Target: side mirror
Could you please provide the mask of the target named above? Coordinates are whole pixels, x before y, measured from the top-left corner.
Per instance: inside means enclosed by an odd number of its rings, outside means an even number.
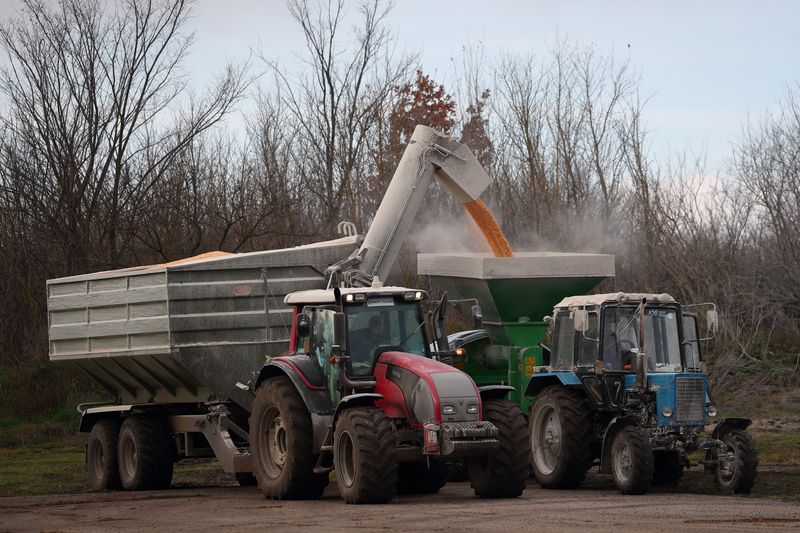
[[[297,335],[300,337],[308,337],[310,334],[310,325],[311,321],[309,315],[304,312],[298,315],[297,320]]]
[[[714,335],[718,332],[719,325],[719,321],[718,314],[716,309],[711,309],[706,312],[707,329],[709,334]]]
[[[481,309],[479,305],[474,305],[471,307],[473,326],[474,329],[481,329],[482,325],[482,314]]]
[[[582,332],[586,332],[588,328],[588,312],[584,309],[577,309],[573,311],[573,315],[574,327],[576,331]]]
[[[344,312],[334,312],[334,339],[333,344],[339,347],[340,353],[346,353],[347,349],[346,319]]]

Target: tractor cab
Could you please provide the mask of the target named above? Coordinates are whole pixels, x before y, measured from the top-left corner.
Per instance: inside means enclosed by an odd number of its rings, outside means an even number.
[[[654,401],[653,423],[658,426],[697,426],[705,424],[715,410],[708,396],[700,345],[697,314],[687,312],[668,294],[633,294],[617,293],[569,297],[561,301],[555,308],[554,318],[550,322],[552,329],[552,343],[549,372],[535,377],[542,379],[547,374],[557,374],[583,387],[598,409],[615,412],[648,397]],[[712,306],[706,318],[711,330],[716,330],[716,313]]]
[[[574,370],[579,373],[636,372],[639,353],[646,354],[646,373],[699,372],[701,357],[697,315],[683,312],[680,305],[668,294],[654,295],[616,293],[565,298],[556,306],[552,326],[552,342],[550,367],[555,370]]]
[[[341,338],[337,338],[335,322],[336,304],[334,292],[329,290],[316,290],[296,292],[287,296],[286,303],[296,306],[298,314],[293,350],[297,354],[306,354],[316,359],[324,375],[331,378],[335,377],[331,357],[337,344],[349,358],[346,363],[347,374],[354,379],[371,379],[378,356],[387,351],[396,350],[406,353],[430,357],[421,305],[427,296],[425,292],[398,287],[380,287],[376,288],[355,288],[341,289],[341,302],[346,324]]]

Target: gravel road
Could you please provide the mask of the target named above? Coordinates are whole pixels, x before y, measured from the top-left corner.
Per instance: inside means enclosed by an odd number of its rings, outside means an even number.
[[[484,530],[590,531],[595,528],[604,531],[674,531],[687,529],[709,531],[800,530],[800,506],[765,499],[673,493],[626,497],[613,490],[602,489],[569,491],[542,490],[533,482],[521,498],[504,500],[483,500],[474,498],[468,483],[450,483],[435,496],[403,496],[391,505],[357,506],[345,505],[339,500],[335,484],[329,487],[321,501],[266,501],[255,488],[223,487],[191,488],[136,493],[118,492],[0,498],[0,531],[61,531],[106,532],[111,530],[148,531],[295,531],[313,528],[319,531],[372,530],[398,529],[403,531]]]

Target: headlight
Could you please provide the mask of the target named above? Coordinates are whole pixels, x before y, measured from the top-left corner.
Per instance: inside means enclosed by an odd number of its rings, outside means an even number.
[[[707,413],[709,417],[716,417],[717,413],[717,408],[713,405],[709,405],[707,408]]]
[[[672,416],[673,412],[672,408],[668,406],[667,406],[662,409],[662,414],[663,416],[668,418]]]
[[[457,412],[456,411],[455,407],[452,405],[443,405],[441,409],[441,413],[444,415],[453,415]]]
[[[469,414],[477,414],[478,412],[478,404],[476,403],[472,403],[474,404],[470,404],[465,411]]]

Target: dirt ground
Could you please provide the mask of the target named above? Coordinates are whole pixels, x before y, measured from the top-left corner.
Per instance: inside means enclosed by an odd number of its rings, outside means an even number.
[[[474,498],[468,482],[447,484],[437,496],[400,496],[394,504],[369,506],[344,505],[339,499],[334,482],[320,501],[266,501],[255,488],[223,487],[176,488],[165,491],[97,493],[0,498],[0,531],[63,531],[104,532],[112,530],[183,531],[295,531],[313,528],[322,531],[380,530],[395,529],[406,531],[483,530],[591,531],[594,527],[606,531],[674,531],[685,529],[709,531],[800,530],[800,505],[758,498],[677,493],[655,493],[643,496],[622,496],[612,489],[588,489],[573,491],[542,490],[533,482],[520,498],[504,500],[482,500]]]

